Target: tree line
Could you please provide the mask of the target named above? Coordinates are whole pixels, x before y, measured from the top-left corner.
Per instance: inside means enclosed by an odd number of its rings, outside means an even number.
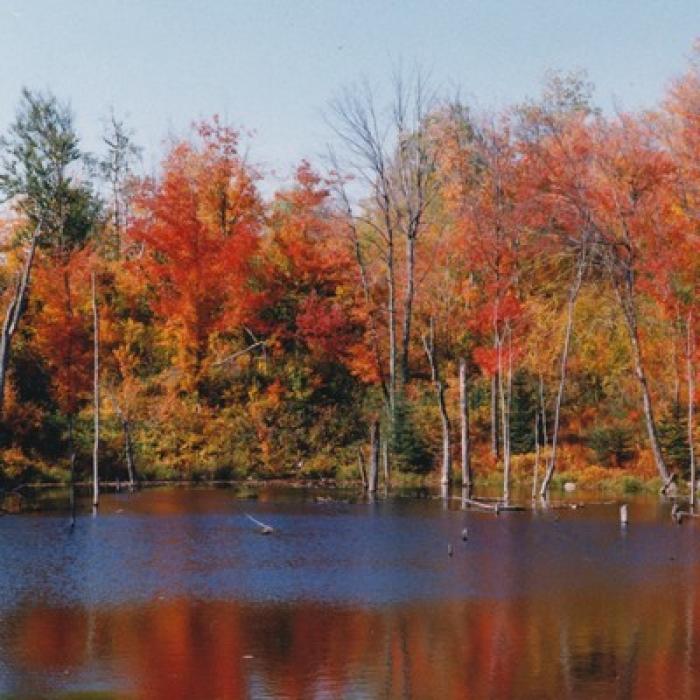
[[[83,153],[70,109],[53,95],[23,90],[14,122],[0,141],[0,189],[3,199],[2,328],[0,332],[0,474],[8,483],[86,474],[91,460],[106,478],[345,477],[365,477],[365,460],[375,486],[382,461],[386,480],[434,472],[442,485],[457,479],[470,491],[476,475],[500,474],[506,502],[514,479],[532,481],[533,494],[545,495],[560,471],[587,468],[600,477],[617,467],[657,478],[663,490],[677,477],[695,479],[695,377],[697,361],[697,290],[700,274],[700,64],[696,59],[672,85],[655,110],[604,115],[595,105],[586,75],[551,73],[540,96],[496,113],[477,112],[464,102],[439,95],[419,72],[395,79],[386,104],[365,84],[341,90],[326,112],[334,143],[320,163],[301,162],[291,182],[266,198],[260,193],[261,172],[246,158],[239,132],[216,117],[193,125],[190,135],[172,141],[156,175],[140,175],[140,152],[127,125],[112,115],[105,130],[101,155]]]

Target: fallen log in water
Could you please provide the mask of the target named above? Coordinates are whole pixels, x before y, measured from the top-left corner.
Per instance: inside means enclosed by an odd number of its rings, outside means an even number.
[[[497,514],[501,512],[510,511],[525,511],[529,509],[524,506],[520,505],[505,504],[499,501],[493,502],[486,502],[476,499],[453,496],[452,499],[457,500],[466,505],[493,512]]]
[[[492,503],[486,503],[479,501],[475,499],[458,497],[452,497],[456,500],[458,500],[462,503],[469,506],[497,513],[499,512],[499,506],[498,502]]]
[[[257,531],[261,534],[266,535],[274,533],[274,528],[258,520],[250,515],[246,513],[245,516],[254,523],[259,526],[260,529]]]
[[[597,506],[617,506],[620,504],[619,500],[593,501],[571,502],[562,502],[554,503],[548,502],[544,503],[540,500],[539,502],[541,510],[573,510]]]

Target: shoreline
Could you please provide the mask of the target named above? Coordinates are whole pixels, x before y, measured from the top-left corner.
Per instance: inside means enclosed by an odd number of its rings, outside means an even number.
[[[302,489],[353,489],[360,492],[364,490],[360,479],[333,478],[326,477],[314,478],[294,478],[276,477],[272,478],[246,477],[238,479],[207,479],[203,478],[187,479],[141,479],[135,485],[135,490],[164,487],[183,488],[260,488],[268,486],[277,486]],[[585,472],[563,472],[555,475],[550,488],[550,493],[574,495],[579,492],[585,493],[600,492],[623,495],[644,494],[659,494],[660,480],[656,477],[644,477],[625,472],[610,475],[605,478],[595,479],[585,478]],[[436,474],[420,475],[402,473],[394,476],[387,487],[391,490],[424,489],[439,489],[440,485]],[[70,487],[69,481],[34,481],[25,483],[0,486],[0,498],[20,493],[24,490],[37,491],[62,490]],[[473,492],[483,490],[493,494],[502,484],[502,474],[496,471],[477,476],[473,485]],[[100,482],[100,488],[106,492],[129,491],[129,483],[125,480],[106,480]],[[511,488],[522,491],[532,491],[532,479],[521,479],[516,476],[511,481]],[[687,496],[689,483],[679,479],[677,492],[673,496]],[[74,483],[77,489],[92,488],[92,481],[81,480]],[[450,491],[461,490],[461,482],[455,479],[450,486]],[[386,485],[380,484],[380,491],[385,491]]]

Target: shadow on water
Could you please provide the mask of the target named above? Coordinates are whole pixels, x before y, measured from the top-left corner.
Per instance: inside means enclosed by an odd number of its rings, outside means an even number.
[[[366,503],[352,492],[267,487],[257,490],[170,488],[106,495],[95,518],[82,507],[71,533],[64,496],[53,494],[55,510],[0,519],[0,697],[194,698],[640,698],[698,698],[697,668],[700,661],[700,607],[696,603],[700,563],[694,522],[673,526],[666,505],[650,497],[630,500],[630,527],[622,532],[616,506],[590,504],[574,509],[494,514],[462,510],[458,500],[396,498]],[[260,536],[247,514],[276,528],[272,535]]]

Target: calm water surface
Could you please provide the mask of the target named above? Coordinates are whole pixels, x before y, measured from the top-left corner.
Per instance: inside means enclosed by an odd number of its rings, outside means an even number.
[[[498,515],[461,510],[458,500],[396,498],[374,502],[318,502],[318,491],[270,487],[248,501],[233,489],[165,489],[104,496],[98,517],[81,513],[72,532],[64,510],[0,517],[0,698],[282,698],[310,700],[324,698],[700,698],[700,553],[698,524],[672,525],[668,505],[651,498],[630,500],[630,528],[620,531],[617,506],[588,504],[583,508]],[[277,528],[272,536],[260,536],[246,513]],[[466,543],[459,536],[465,526],[470,532]]]

